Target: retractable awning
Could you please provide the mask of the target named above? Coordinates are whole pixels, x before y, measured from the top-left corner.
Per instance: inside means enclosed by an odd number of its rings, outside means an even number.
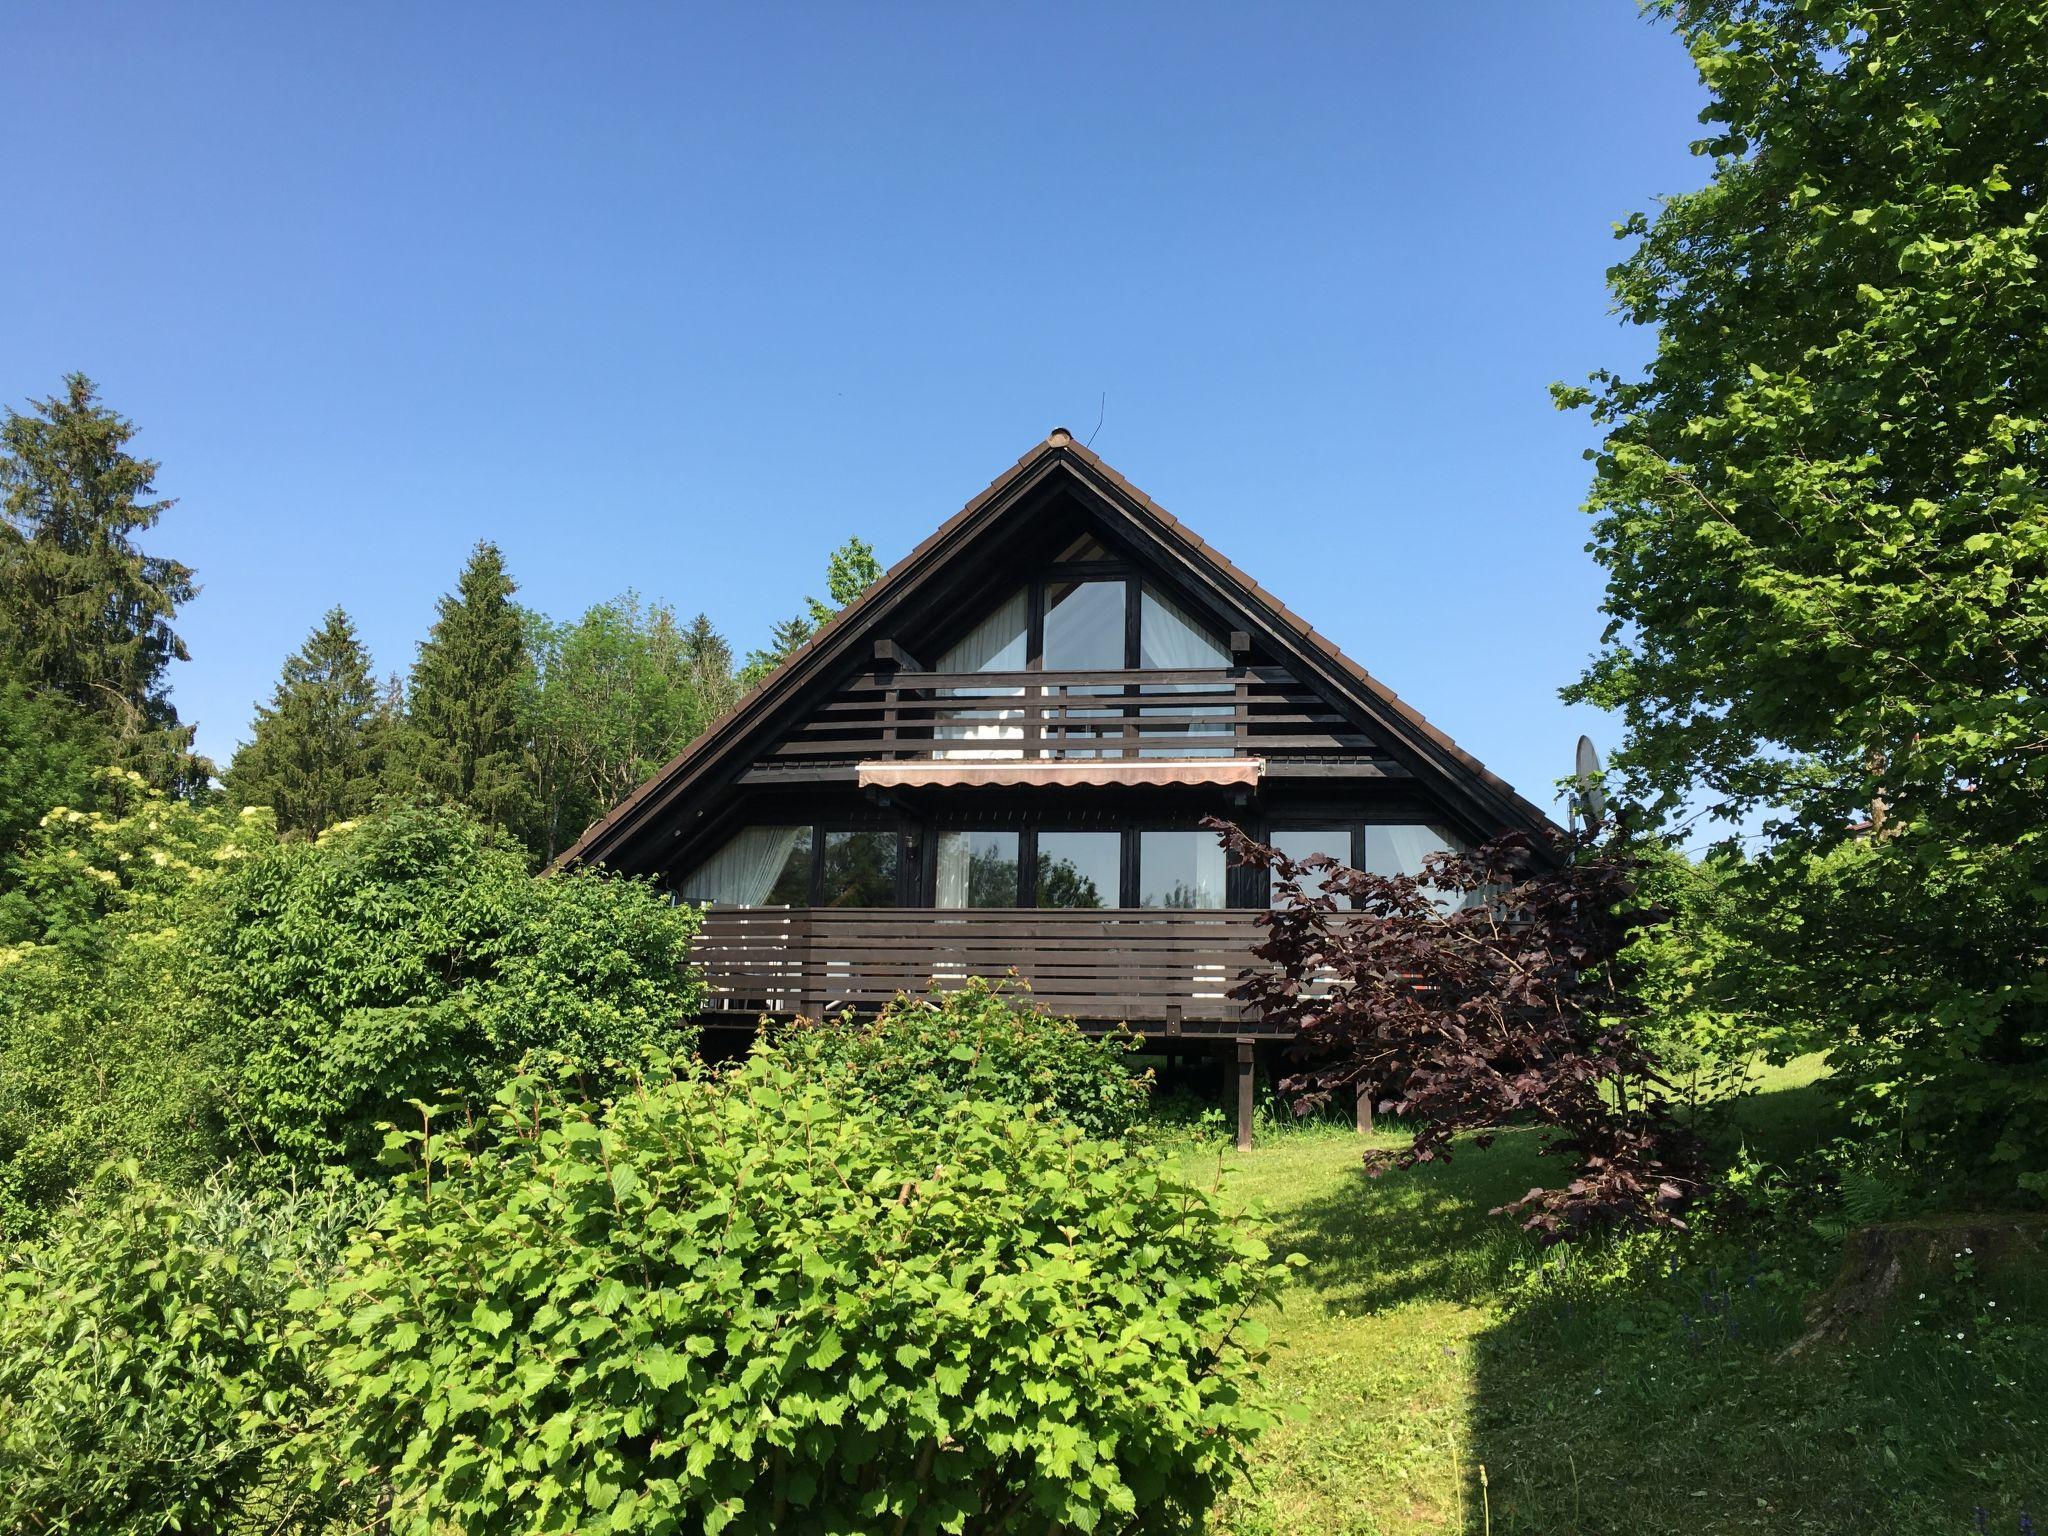
[[[887,760],[865,761],[858,764],[858,782],[863,788],[958,787],[1256,785],[1265,768],[1263,759],[1236,757],[1215,759],[1097,760],[971,759]]]

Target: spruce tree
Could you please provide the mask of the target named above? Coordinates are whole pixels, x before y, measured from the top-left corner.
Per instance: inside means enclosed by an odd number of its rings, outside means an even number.
[[[817,627],[808,618],[797,616],[777,623],[772,629],[768,647],[750,652],[740,675],[741,686],[750,688],[758,684],[806,643]]]
[[[696,729],[700,730],[726,711],[736,700],[739,692],[731,647],[705,614],[700,612],[683,631],[682,644],[696,700],[697,720]]]
[[[91,379],[73,372],[61,394],[36,401],[28,413],[8,409],[0,427],[0,670],[31,689],[63,695],[102,720],[121,760],[167,791],[192,791],[206,784],[209,767],[191,753],[192,729],[181,724],[168,697],[165,673],[170,661],[189,658],[172,625],[178,606],[197,594],[192,569],[174,560],[141,552],[133,536],[154,526],[171,501],[150,499],[159,465],[124,451],[135,430],[132,423],[101,404]]]
[[[269,707],[258,707],[253,739],[238,752],[226,775],[226,785],[238,803],[271,806],[280,835],[314,837],[328,826],[366,811],[375,795],[387,729],[369,659],[345,610],[335,607],[301,649],[287,658]]]
[[[437,620],[420,648],[411,678],[406,757],[408,776],[418,785],[463,804],[492,827],[524,834],[530,800],[522,765],[522,697],[531,679],[521,610],[511,601],[517,589],[495,544],[479,542],[459,577],[456,591],[439,600]]]

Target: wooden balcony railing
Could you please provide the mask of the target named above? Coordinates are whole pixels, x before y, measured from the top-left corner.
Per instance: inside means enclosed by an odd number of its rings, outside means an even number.
[[[707,913],[692,956],[711,988],[706,1013],[819,1017],[841,1011],[874,1012],[898,994],[955,988],[970,977],[1002,978],[1015,970],[1036,999],[1058,1013],[1096,1024],[1126,1022],[1148,1034],[1235,1035],[1261,1033],[1258,1022],[1227,994],[1249,964],[1261,933],[1255,911],[799,908],[714,908]]]
[[[1280,669],[1242,667],[1225,669],[988,672],[950,673],[884,669],[855,678],[812,714],[773,751],[768,760],[787,765],[845,760],[940,757],[965,760],[1260,756],[1370,752],[1371,744],[1343,717]]]

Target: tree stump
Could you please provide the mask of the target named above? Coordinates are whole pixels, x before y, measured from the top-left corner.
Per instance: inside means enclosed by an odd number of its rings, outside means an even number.
[[[1956,1269],[1956,1255],[1968,1249],[1975,1274],[1992,1278],[2002,1272],[2038,1271],[2048,1247],[2048,1216],[2008,1213],[1930,1217],[1877,1224],[1856,1230],[1846,1239],[1844,1260],[1831,1284],[1808,1304],[1805,1313],[1806,1331],[1780,1358],[1794,1358],[1821,1344],[1843,1342],[1871,1333],[1889,1318],[1901,1298],[1919,1294],[1928,1281],[1947,1281]]]

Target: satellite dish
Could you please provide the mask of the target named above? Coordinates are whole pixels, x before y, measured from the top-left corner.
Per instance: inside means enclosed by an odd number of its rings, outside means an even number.
[[[1576,749],[1572,801],[1574,811],[1584,819],[1588,832],[1597,831],[1606,819],[1607,799],[1601,783],[1602,768],[1598,752],[1588,736],[1580,735]]]

